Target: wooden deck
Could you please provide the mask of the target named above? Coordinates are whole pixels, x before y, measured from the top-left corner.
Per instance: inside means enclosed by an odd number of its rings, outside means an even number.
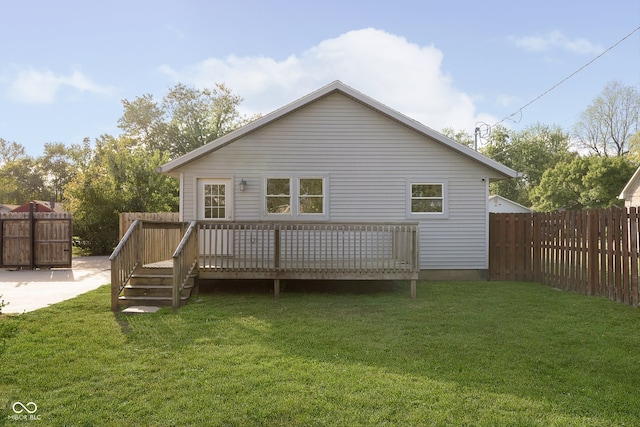
[[[284,279],[325,279],[362,280],[386,280],[387,275],[392,280],[403,278],[409,280],[415,276],[410,264],[402,260],[386,259],[360,259],[320,260],[310,263],[297,260],[281,261],[279,267],[276,268],[274,259],[269,260],[252,258],[221,257],[215,260],[210,260],[201,255],[199,265],[198,276],[207,279],[272,279],[278,277]],[[173,268],[173,259],[144,264],[144,268],[155,269]],[[401,277],[403,272],[407,275]]]
[[[415,299],[415,285],[419,271],[417,223],[286,223],[264,222],[243,223],[194,221],[190,224],[144,221],[135,221],[112,256],[112,309],[117,310],[117,299],[132,273],[139,268],[153,269],[172,268],[176,309],[180,302],[178,298],[190,278],[196,277],[208,279],[274,279],[274,296],[278,299],[280,280],[411,280],[411,297]]]

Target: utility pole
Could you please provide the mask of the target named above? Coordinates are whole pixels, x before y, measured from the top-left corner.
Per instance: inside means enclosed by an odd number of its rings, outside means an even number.
[[[480,132],[480,127],[475,126],[474,139],[474,150],[477,151],[478,149],[478,140]]]

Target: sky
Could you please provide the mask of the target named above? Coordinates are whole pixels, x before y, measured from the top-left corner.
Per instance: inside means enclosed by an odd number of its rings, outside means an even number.
[[[120,135],[117,123],[123,112],[122,102],[150,93],[158,101],[178,82],[194,88],[211,88],[216,83],[224,83],[244,99],[239,108],[243,114],[267,113],[337,80],[436,130],[451,128],[472,134],[478,125],[487,130],[499,123],[519,131],[537,123],[557,125],[569,132],[581,114],[612,80],[640,89],[640,0],[539,0],[535,1],[459,0],[377,0],[111,0],[107,1],[73,0],[0,0],[0,138],[23,145],[30,156],[42,155],[45,143],[79,144],[86,136],[92,140],[104,134]],[[599,56],[593,62],[562,83],[562,81]],[[559,86],[529,104],[561,81]]]

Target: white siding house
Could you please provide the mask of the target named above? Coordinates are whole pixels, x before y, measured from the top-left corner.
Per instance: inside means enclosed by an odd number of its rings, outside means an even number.
[[[528,213],[532,212],[532,210],[518,203],[506,198],[499,195],[493,195],[489,197],[489,213]]]
[[[627,183],[619,196],[619,199],[625,200],[625,207],[640,207],[640,166],[634,174]]]
[[[488,186],[491,181],[516,177],[518,173],[460,144],[345,85],[336,81],[186,155],[161,166],[158,171],[180,179],[180,211],[182,220],[213,219],[233,221],[396,222],[419,222],[420,268],[424,277],[480,277],[488,267]],[[224,200],[224,205],[208,203],[211,197]]]

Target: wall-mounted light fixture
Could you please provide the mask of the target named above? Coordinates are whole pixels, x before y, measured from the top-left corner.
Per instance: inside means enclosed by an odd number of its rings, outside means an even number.
[[[239,184],[240,191],[244,192],[246,188],[247,182],[243,179],[242,178]]]

